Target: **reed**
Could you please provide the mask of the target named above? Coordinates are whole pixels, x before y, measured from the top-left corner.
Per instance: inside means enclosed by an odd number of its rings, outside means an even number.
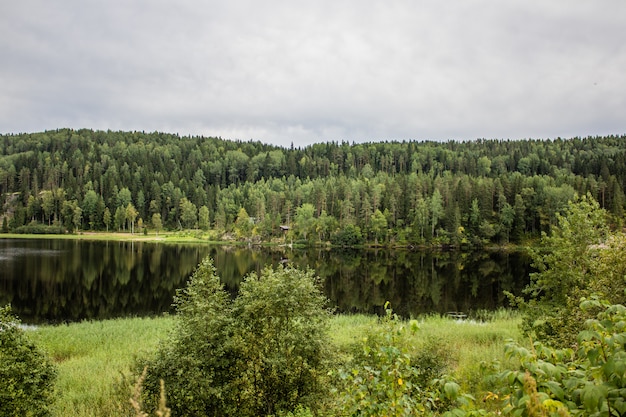
[[[154,350],[160,340],[171,328],[173,321],[169,316],[159,318],[143,318],[121,319],[78,323],[67,325],[41,327],[33,332],[33,339],[52,357],[58,368],[56,402],[53,407],[54,415],[61,416],[120,416],[120,402],[127,402],[128,398],[120,398],[120,390],[116,388],[128,376],[130,367],[137,355],[144,354]]]
[[[107,417],[125,415],[121,410],[128,410],[136,376],[130,377],[130,367],[137,356],[152,353],[173,325],[173,317],[166,316],[157,318],[132,318],[39,327],[31,333],[34,341],[52,356],[58,368],[56,400],[53,409],[54,415],[84,417],[88,416]],[[454,320],[445,317],[431,316],[419,318],[419,330],[410,335],[409,345],[414,347],[416,352],[428,345],[437,347],[436,351],[446,353],[451,372],[464,387],[473,388],[481,381],[481,365],[496,360],[504,361],[504,345],[506,339],[519,339],[519,319],[515,314],[493,315],[488,321]],[[360,341],[369,330],[375,330],[380,325],[377,317],[365,315],[335,315],[331,321],[329,337],[339,353],[337,359],[340,363],[348,358],[351,346]]]

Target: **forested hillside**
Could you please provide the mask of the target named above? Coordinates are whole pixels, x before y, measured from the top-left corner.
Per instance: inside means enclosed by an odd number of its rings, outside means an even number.
[[[574,196],[589,193],[612,214],[614,226],[622,224],[626,178],[626,137],[620,136],[547,140],[446,142],[325,143],[287,149],[254,142],[229,141],[220,138],[188,137],[162,133],[122,132],[63,129],[39,133],[0,135],[0,189],[5,230],[33,230],[33,225],[55,225],[58,230],[136,230],[148,227],[155,229],[212,229],[239,239],[266,240],[284,237],[280,225],[287,225],[293,241],[328,242],[347,245],[367,242],[382,244],[482,244],[516,242],[548,230],[556,221],[556,215]]]

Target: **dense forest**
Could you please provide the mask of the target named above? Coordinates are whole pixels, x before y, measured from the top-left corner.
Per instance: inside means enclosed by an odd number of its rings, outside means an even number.
[[[331,142],[287,149],[257,142],[233,141],[217,138],[156,133],[60,129],[37,133],[0,135],[0,189],[3,231],[69,230],[95,230],[194,229],[215,231],[218,237],[258,241],[281,240],[287,235],[295,242],[328,242],[341,245],[370,244],[421,245],[472,245],[514,243],[539,236],[557,223],[557,214],[577,195],[591,194],[611,215],[613,226],[621,226],[624,212],[626,179],[626,136],[613,136],[547,140],[481,140],[462,142],[403,141],[356,144]]]

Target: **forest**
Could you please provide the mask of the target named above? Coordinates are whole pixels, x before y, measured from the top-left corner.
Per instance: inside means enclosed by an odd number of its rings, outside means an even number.
[[[280,241],[287,236],[295,243],[351,245],[402,245],[467,246],[515,243],[537,238],[556,224],[558,214],[576,196],[589,194],[610,214],[612,227],[620,227],[623,222],[626,180],[626,136],[613,136],[542,140],[415,141],[362,143],[330,142],[301,147],[282,148],[255,141],[233,141],[220,138],[157,133],[60,129],[42,132],[0,135],[0,185],[2,230],[20,233],[95,231],[189,230],[213,231],[218,238],[252,241]]]

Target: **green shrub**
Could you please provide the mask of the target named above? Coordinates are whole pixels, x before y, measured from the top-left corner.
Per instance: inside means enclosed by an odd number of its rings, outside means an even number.
[[[224,410],[223,398],[229,389],[229,379],[226,371],[233,360],[228,349],[228,329],[232,323],[228,313],[229,305],[229,297],[221,284],[210,259],[205,258],[190,279],[186,287],[178,291],[175,300],[177,315],[174,329],[167,339],[162,342],[154,358],[138,361],[137,370],[138,375],[145,366],[149,369],[144,382],[144,392],[148,394],[145,405],[149,408],[156,408],[156,400],[160,387],[160,379],[165,380],[168,397],[168,403],[175,415],[199,416],[204,415],[222,415]]]
[[[587,290],[593,287],[597,291],[598,276],[594,272],[595,260],[600,249],[607,240],[608,230],[606,223],[606,213],[591,196],[584,196],[578,200],[569,204],[563,215],[557,215],[558,225],[553,228],[550,236],[543,235],[540,247],[531,251],[534,266],[538,270],[531,275],[531,283],[525,290],[529,297],[529,301],[516,300],[523,314],[522,330],[533,338],[558,347],[567,347],[576,343],[576,335],[582,330],[583,322],[592,316],[580,310],[579,303],[581,296],[588,294]],[[624,264],[623,257],[617,262]]]
[[[34,223],[36,224],[31,224],[17,227],[13,229],[13,233],[20,234],[65,234],[66,232],[65,228],[61,226],[53,225],[48,225],[38,224]]]
[[[325,388],[323,381],[327,372],[326,366],[329,352],[326,334],[329,316],[324,307],[326,301],[319,290],[312,272],[280,267],[276,269],[266,268],[259,275],[253,274],[246,277],[240,287],[239,296],[232,302],[221,284],[210,259],[206,257],[192,276],[186,288],[179,291],[175,300],[178,314],[174,331],[158,350],[155,357],[138,362],[137,370],[149,367],[144,385],[147,405],[153,408],[160,389],[159,379],[164,379],[168,397],[168,404],[174,415],[199,416],[226,415],[253,416],[269,415],[296,410],[298,405],[308,406],[319,400]]]
[[[437,413],[448,408],[460,398],[458,394],[460,387],[452,380],[444,377],[443,372],[447,366],[445,362],[450,355],[434,341],[427,343],[415,353],[411,351],[407,336],[408,331],[415,333],[419,327],[414,319],[407,323],[400,320],[390,309],[386,307],[386,316],[378,329],[383,331],[378,333],[370,332],[356,347],[353,353],[353,359],[348,369],[339,369],[337,414],[352,416],[393,416],[426,415],[430,413]]]
[[[546,415],[562,415],[566,412],[576,415],[597,416],[626,416],[626,308],[621,305],[611,305],[594,300],[581,303],[582,310],[599,308],[603,310],[596,319],[590,320],[586,323],[586,330],[579,332],[577,349],[553,349],[537,341],[531,351],[512,343],[507,349],[510,355],[516,357],[521,364],[519,369],[504,372],[501,376],[502,384],[510,388],[503,393],[508,398],[503,409],[513,414],[520,413],[533,407],[545,410]],[[528,394],[536,391],[537,404],[528,401]]]
[[[428,338],[415,352],[411,354],[411,362],[419,371],[417,381],[420,387],[429,387],[436,381],[444,377],[450,369],[452,361],[452,352],[449,344],[445,341],[435,337],[433,338]]]
[[[520,416],[594,416],[626,416],[626,307],[592,299],[582,302],[580,307],[582,311],[601,310],[596,319],[589,320],[577,337],[578,343],[575,348],[557,349],[536,341],[530,348],[512,342],[505,348],[509,357],[520,365],[516,368],[502,371],[495,375],[499,389],[486,395],[485,399],[494,404],[491,413],[472,405],[453,410],[447,416],[503,415]]]
[[[333,234],[331,235],[330,240],[332,244],[337,246],[348,247],[360,245],[364,243],[364,238],[362,234],[361,229],[357,226],[351,224],[350,223]]]
[[[19,321],[11,314],[10,306],[0,308],[0,415],[8,417],[15,416],[46,416],[50,414],[49,407],[53,399],[53,390],[56,372],[48,357],[36,347],[19,326]]]
[[[237,374],[233,381],[236,391],[238,415],[271,415],[280,410],[293,410],[298,404],[311,405],[319,402],[319,394],[324,391],[323,381],[327,372],[327,361],[330,356],[327,333],[330,315],[325,308],[326,300],[316,283],[313,272],[281,267],[274,269],[267,267],[258,275],[249,275],[240,286],[239,295],[233,303],[233,321],[231,341],[236,358],[235,367]]]

